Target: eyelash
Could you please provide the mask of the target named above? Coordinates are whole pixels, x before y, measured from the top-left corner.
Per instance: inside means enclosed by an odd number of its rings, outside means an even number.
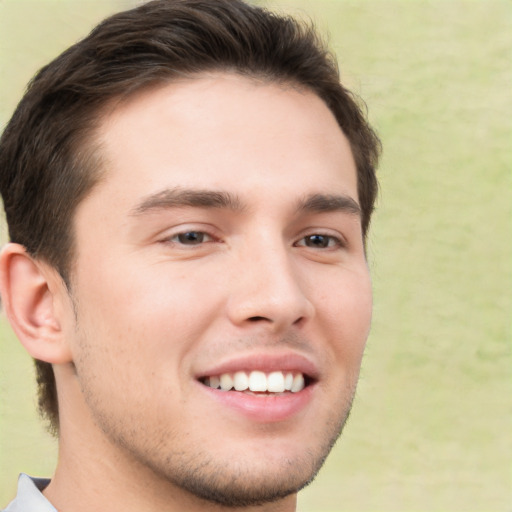
[[[216,240],[215,237],[204,231],[198,230],[187,230],[173,235],[163,240],[163,242],[170,243],[178,244],[184,246],[193,246],[191,247],[202,245]],[[187,239],[193,243],[187,243],[182,239],[188,236],[190,237]],[[190,235],[194,235],[200,240],[194,240],[194,236],[189,236]],[[208,238],[208,240],[204,240],[204,238]]]
[[[345,247],[345,242],[339,237],[327,234],[321,233],[313,233],[303,237],[297,242],[293,245],[307,247],[315,249],[332,249]],[[307,245],[306,240],[315,238],[316,237],[318,241],[323,240],[327,240],[327,245],[323,246],[319,246]]]
[[[322,233],[313,233],[304,236],[294,243],[294,247],[306,247],[314,249],[332,249],[341,248],[346,246],[345,242],[339,237]],[[198,230],[187,230],[173,235],[163,240],[161,242],[176,244],[182,246],[197,247],[207,243],[218,241],[214,236],[204,231]],[[308,245],[308,241],[315,240],[321,244],[313,245]]]

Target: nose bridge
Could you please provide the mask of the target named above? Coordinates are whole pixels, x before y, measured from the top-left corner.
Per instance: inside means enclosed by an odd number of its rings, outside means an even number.
[[[292,248],[286,246],[282,236],[267,233],[254,243],[244,244],[244,248],[240,253],[234,275],[234,284],[230,298],[230,314],[232,321],[238,324],[245,322],[253,323],[257,321],[272,326],[273,330],[285,328],[311,316],[314,308],[308,298],[306,290],[298,269],[294,263]]]

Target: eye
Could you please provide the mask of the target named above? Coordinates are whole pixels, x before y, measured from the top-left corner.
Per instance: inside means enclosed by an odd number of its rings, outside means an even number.
[[[316,249],[324,249],[329,248],[340,247],[343,245],[340,239],[333,236],[321,234],[312,234],[305,237],[298,241],[296,245],[299,246],[303,246]]]
[[[212,237],[206,233],[199,231],[187,231],[185,232],[179,233],[169,238],[169,241],[183,245],[193,246],[195,245],[199,245],[203,243],[212,241]]]

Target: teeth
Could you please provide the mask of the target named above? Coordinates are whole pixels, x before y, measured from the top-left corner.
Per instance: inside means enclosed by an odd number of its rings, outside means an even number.
[[[237,391],[243,391],[281,393],[288,391],[295,393],[301,391],[305,386],[305,381],[303,373],[297,373],[277,371],[266,374],[261,371],[253,371],[249,373],[243,371],[239,371],[233,374],[226,373],[219,376],[212,376],[205,379],[204,382],[207,386],[224,391],[229,391],[234,388]]]
[[[242,371],[241,371],[234,373],[234,387],[236,391],[244,391],[249,388],[249,379],[246,373]]]
[[[303,375],[302,374],[298,374],[294,376],[293,383],[291,389],[293,393],[300,391],[304,388],[305,384]]]
[[[290,391],[292,388],[294,376],[293,375],[291,372],[287,372],[284,380],[285,382],[285,390]]]
[[[233,385],[233,380],[230,374],[222,374],[220,377],[220,386],[221,390],[226,391],[228,391],[232,389]]]
[[[257,392],[263,392],[267,391],[267,378],[264,372],[258,371],[252,371],[249,376],[249,387],[250,391]]]
[[[285,388],[284,377],[282,372],[273,372],[268,375],[267,380],[267,390],[270,392],[284,392]]]

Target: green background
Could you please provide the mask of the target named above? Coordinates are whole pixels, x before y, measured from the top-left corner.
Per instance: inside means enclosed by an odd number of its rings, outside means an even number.
[[[380,170],[381,192],[371,234],[369,256],[375,291],[374,325],[363,364],[357,399],[347,429],[316,481],[300,495],[299,510],[315,512],[342,511],[512,511],[511,474],[512,381],[511,376],[512,200],[512,108],[511,93],[512,5],[511,1],[319,0],[268,2],[299,15],[311,14],[338,54],[343,81],[367,101],[371,118],[384,143],[384,155]],[[29,78],[43,64],[90,29],[103,16],[135,1],[50,1],[0,0],[0,126],[7,121]],[[32,364],[3,321],[0,325],[0,505],[13,497],[18,471],[51,476],[57,448],[36,416]]]

